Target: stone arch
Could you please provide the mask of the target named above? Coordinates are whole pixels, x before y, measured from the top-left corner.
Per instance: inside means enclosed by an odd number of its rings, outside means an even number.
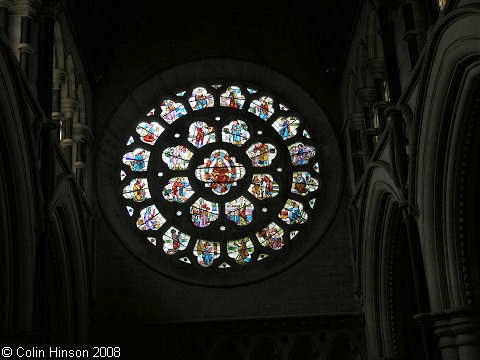
[[[428,298],[425,284],[418,286],[416,279],[424,278],[424,270],[422,254],[418,243],[418,237],[414,236],[415,227],[408,218],[404,208],[405,198],[398,183],[391,174],[392,170],[389,164],[379,161],[369,167],[365,190],[362,196],[363,202],[359,221],[362,225],[360,229],[360,243],[362,243],[362,284],[366,322],[366,333],[368,352],[371,357],[392,357],[425,358],[426,349],[423,342],[415,339],[424,339],[423,329],[413,319],[416,314],[428,311],[422,298]],[[419,343],[418,348],[408,345]]]
[[[47,276],[47,287],[45,297],[50,300],[46,301],[47,312],[51,315],[48,319],[47,326],[52,337],[57,343],[60,339],[68,343],[82,343],[87,341],[87,337],[89,322],[89,308],[91,296],[91,290],[89,286],[89,270],[88,247],[87,242],[89,229],[85,225],[90,221],[79,209],[83,208],[72,178],[68,175],[58,186],[50,207],[53,209],[51,215],[51,230],[52,238],[48,245],[48,256],[46,260],[46,270],[52,276]]]
[[[458,10],[441,21],[426,51],[426,58],[423,66],[424,76],[418,95],[419,105],[414,116],[423,121],[417,122],[413,132],[418,155],[415,159],[410,170],[410,176],[416,176],[417,181],[412,190],[419,209],[419,220],[420,236],[424,250],[428,282],[432,311],[442,311],[461,308],[472,302],[471,281],[471,267],[465,255],[466,251],[467,237],[462,208],[466,203],[462,189],[469,174],[468,170],[472,157],[463,158],[465,145],[471,146],[472,132],[467,130],[472,122],[472,105],[480,77],[480,37],[473,30],[478,22],[478,13],[465,8]]]
[[[24,83],[19,72],[18,63],[12,54],[9,45],[4,43],[3,37],[0,41],[0,82],[2,86],[0,93],[0,159],[2,163],[0,195],[0,205],[1,213],[0,220],[1,228],[0,257],[2,264],[0,271],[1,293],[0,306],[4,315],[0,321],[0,328],[2,333],[12,335],[32,331],[32,323],[34,288],[35,244],[33,240],[37,238],[40,227],[38,220],[44,209],[35,208],[34,204],[40,204],[39,180],[32,171],[37,167],[38,160],[35,155],[34,146],[37,144],[31,127],[27,125],[29,119],[25,105],[28,101],[23,92]]]

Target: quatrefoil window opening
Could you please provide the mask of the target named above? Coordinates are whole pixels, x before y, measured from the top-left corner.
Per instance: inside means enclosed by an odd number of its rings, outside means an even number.
[[[225,269],[254,263],[274,255],[301,232],[316,204],[316,193],[320,187],[317,149],[301,116],[269,94],[245,86],[215,84],[198,86],[159,100],[158,106],[146,112],[144,119],[136,124],[135,133],[126,139],[126,150],[123,154],[120,176],[121,189],[128,215],[151,246],[160,247],[165,255],[177,257],[182,263],[191,265],[196,261],[200,266]],[[202,230],[215,228],[218,221],[218,231],[229,234],[227,239],[209,238],[201,233]],[[270,202],[281,194],[286,200],[276,214],[271,214]],[[159,178],[164,179],[161,191],[150,188]],[[282,184],[282,178],[290,174],[285,169],[292,169],[288,187]],[[269,221],[260,226],[255,220],[262,216],[269,216]],[[249,228],[251,232],[237,237],[237,229]],[[162,201],[178,207],[168,212]],[[283,160],[277,158],[279,151],[284,154]],[[191,226],[184,225],[188,215]],[[153,196],[153,192],[161,193],[161,198]],[[149,161],[156,158],[162,159],[156,163]],[[226,232],[227,220],[231,231]]]

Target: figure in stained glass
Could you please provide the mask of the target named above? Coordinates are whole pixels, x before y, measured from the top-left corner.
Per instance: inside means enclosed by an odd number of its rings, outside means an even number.
[[[149,230],[158,230],[166,221],[164,217],[159,212],[155,205],[147,207],[140,211],[140,216],[137,221],[137,226],[139,229],[144,231]]]
[[[190,212],[192,216],[192,221],[196,226],[201,227],[206,227],[210,225],[210,224],[218,219],[219,212],[218,203],[208,201],[202,198],[198,198],[190,208]]]
[[[249,200],[242,196],[241,197],[225,204],[225,210],[227,218],[235,223],[240,226],[248,225],[253,219],[253,214],[254,206]]]
[[[186,170],[188,167],[191,158],[193,154],[189,149],[184,146],[180,145],[181,146],[170,147],[165,149],[162,154],[162,160],[168,165],[169,169],[174,170]]]
[[[130,166],[131,171],[146,171],[148,167],[148,164],[150,153],[151,152],[140,148],[136,148],[133,152],[129,152],[124,155],[122,160],[124,164]]]
[[[241,239],[227,242],[227,252],[229,257],[233,259],[239,264],[244,265],[250,263],[252,255],[254,251],[254,246],[252,242],[249,237],[246,237]]]
[[[258,99],[252,101],[251,103],[248,111],[254,114],[262,119],[266,121],[267,120],[272,116],[274,112],[273,103],[273,99],[269,97],[263,96]]]
[[[189,130],[189,134],[188,139],[195,147],[200,148],[209,143],[212,143],[216,141],[215,131],[214,127],[209,127],[205,122],[201,121],[196,121],[190,125]]]
[[[230,157],[227,151],[223,150],[214,150],[211,154],[209,158],[205,158],[203,164],[198,166],[195,172],[197,178],[205,183],[205,187],[210,187],[215,194],[222,195],[228,193],[231,187],[237,185],[237,181],[244,177],[245,173],[245,169],[243,165],[237,162],[234,157]]]
[[[208,93],[208,92],[205,88],[201,87],[197,87],[192,91],[192,95],[189,99],[189,103],[193,110],[200,110],[209,107],[213,107],[214,103],[214,100],[212,95]]]
[[[245,101],[245,96],[241,93],[241,89],[239,87],[235,86],[231,86],[226,89],[226,90],[220,97],[220,105],[225,107],[229,107],[238,109],[242,109],[243,106]]]
[[[190,236],[181,232],[174,227],[170,227],[164,234],[162,238],[164,242],[163,246],[163,250],[166,254],[171,255],[175,254],[179,251],[184,250],[188,245],[190,238]]]
[[[164,130],[164,129],[161,125],[156,122],[146,123],[147,122],[142,122],[137,125],[136,130],[139,135],[140,135],[140,140],[145,143],[152,145],[154,145],[159,136],[161,135]]]
[[[253,174],[252,182],[248,189],[248,191],[258,199],[261,200],[274,197],[278,194],[279,188],[278,184],[274,181],[272,176],[269,174]]]
[[[172,124],[174,122],[179,118],[187,114],[187,112],[183,104],[179,103],[175,103],[174,101],[170,100],[166,99],[168,100],[164,100],[161,104],[161,110],[162,108],[161,116],[168,124]]]
[[[250,146],[247,151],[247,156],[251,159],[253,167],[263,167],[271,165],[272,161],[276,156],[277,152],[276,148],[272,145],[267,143],[262,143],[258,142]]]
[[[302,224],[307,221],[308,215],[303,209],[303,205],[299,202],[294,200],[288,199],[283,208],[277,216],[288,224]]]
[[[203,240],[198,240],[194,247],[193,253],[197,258],[197,262],[202,266],[207,267],[211,265],[214,261],[214,260],[220,256],[220,243],[216,242],[209,241]]]
[[[315,148],[312,146],[303,144],[300,141],[289,146],[288,147],[291,158],[292,163],[295,165],[304,165],[308,163],[310,159],[315,156]]]
[[[311,192],[318,190],[319,183],[317,179],[311,176],[309,172],[294,172],[293,175],[292,185],[291,192],[304,196]]]
[[[146,199],[152,198],[151,197],[148,187],[148,179],[141,179],[137,178],[132,180],[129,185],[126,186],[123,190],[123,196],[127,199],[132,199],[136,202],[142,202]]]
[[[163,190],[163,195],[165,199],[171,202],[175,202],[182,203],[186,202],[194,193],[190,183],[188,177],[175,177],[170,179],[168,183]]]
[[[274,250],[280,250],[284,245],[283,237],[284,233],[283,229],[276,224],[277,223],[272,222],[265,228],[256,234],[259,241],[262,246],[270,248]]]
[[[241,120],[235,120],[226,125],[222,130],[222,138],[223,142],[227,142],[233,144],[237,146],[241,146],[250,138],[250,134],[248,131],[248,127],[246,123]]]
[[[300,122],[298,118],[291,116],[287,117],[281,117],[276,120],[275,121],[272,125],[275,130],[277,131],[284,140],[294,137],[297,133],[297,129],[300,124]]]

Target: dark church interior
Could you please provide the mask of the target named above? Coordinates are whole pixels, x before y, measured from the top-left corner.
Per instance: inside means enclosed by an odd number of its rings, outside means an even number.
[[[0,0],[0,358],[83,358],[239,360],[480,360],[480,292],[479,191],[474,185],[480,182],[480,0],[330,0],[312,2],[291,0],[179,2],[139,0]]]

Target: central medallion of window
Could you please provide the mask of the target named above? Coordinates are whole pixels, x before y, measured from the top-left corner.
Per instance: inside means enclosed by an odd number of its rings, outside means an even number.
[[[128,138],[122,160],[123,166],[120,175],[122,193],[128,213],[138,230],[154,248],[162,242],[163,253],[189,265],[195,260],[201,266],[223,269],[250,264],[271,257],[289,245],[304,228],[316,203],[315,193],[319,187],[319,167],[315,145],[301,116],[269,93],[237,85],[224,86],[215,84],[195,87],[189,91],[181,91],[159,101],[159,106],[149,111],[135,127],[135,134]]]
[[[245,176],[245,167],[236,161],[235,157],[231,157],[226,150],[214,150],[211,154],[209,158],[205,158],[203,164],[198,166],[195,172],[196,177],[200,180],[204,182],[206,187],[210,187],[215,194],[223,195],[229,192],[230,188],[237,185],[237,181],[241,179]]]

